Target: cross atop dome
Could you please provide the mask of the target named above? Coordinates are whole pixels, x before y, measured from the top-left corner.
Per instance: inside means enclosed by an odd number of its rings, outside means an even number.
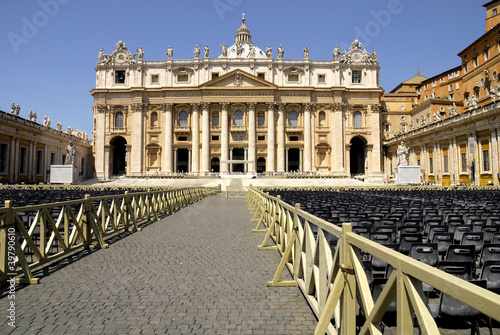
[[[246,27],[245,22],[245,13],[242,13],[242,24],[240,28],[238,30],[236,36],[236,44],[238,44],[240,42],[247,43],[251,43],[251,36],[248,28]]]

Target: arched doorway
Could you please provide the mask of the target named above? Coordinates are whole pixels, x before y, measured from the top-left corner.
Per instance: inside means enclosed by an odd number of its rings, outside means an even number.
[[[213,157],[211,160],[211,172],[218,173],[220,172],[220,161],[218,157]]]
[[[351,141],[350,152],[350,170],[351,176],[365,174],[365,151],[364,147],[366,143],[362,138],[358,137],[354,137]]]
[[[118,136],[109,141],[113,149],[111,155],[112,159],[111,163],[111,167],[112,175],[119,175],[126,174],[127,168],[127,152],[126,148],[127,142],[124,137]]]
[[[261,157],[257,159],[257,173],[264,173],[266,170],[266,159],[262,157]]]

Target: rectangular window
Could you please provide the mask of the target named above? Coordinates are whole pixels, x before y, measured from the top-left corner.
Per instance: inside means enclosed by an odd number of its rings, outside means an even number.
[[[258,141],[265,141],[265,136],[262,135],[257,137]]]
[[[478,65],[478,60],[477,56],[473,58],[473,63],[474,67],[477,67]]]
[[[245,140],[245,136],[243,135],[234,134],[233,137],[233,141],[236,142],[241,142]]]
[[[62,164],[64,165],[66,161],[66,155],[63,155],[62,158]]]
[[[26,175],[27,173],[27,155],[28,149],[24,147],[21,147],[20,150],[20,158],[19,173],[22,175]]]
[[[36,174],[38,175],[42,175],[43,173],[43,151],[39,150],[37,150],[36,163]]]
[[[489,50],[487,49],[485,50],[484,51],[484,59],[486,62],[489,58]]]
[[[118,70],[116,71],[115,72],[115,84],[124,84],[125,82],[125,71],[123,70]]]
[[[455,84],[455,89],[459,89],[460,86],[458,82]]]
[[[443,160],[443,165],[444,173],[449,173],[449,172],[448,155],[444,155]]]
[[[288,81],[291,82],[298,82],[299,80],[299,75],[297,74],[289,74],[288,77]]]
[[[387,124],[385,126],[385,131],[388,132],[390,131],[390,126],[391,125]]]
[[[494,16],[497,15],[497,10],[495,7],[492,11],[492,15]]]
[[[482,151],[483,159],[483,171],[490,171],[489,154],[489,150],[487,149]]]
[[[463,66],[464,73],[467,73],[468,69],[467,63],[466,62]]]
[[[187,136],[178,136],[178,141],[187,141],[188,140]]]
[[[219,136],[217,136],[215,135],[211,137],[212,139],[212,141],[219,141]]]
[[[353,84],[357,84],[362,82],[362,75],[361,71],[357,70],[353,70],[352,73],[352,82]]]
[[[463,173],[467,172],[467,164],[466,153],[461,153],[461,172]]]
[[[420,95],[421,94],[421,90],[419,87],[417,90],[417,94]]]
[[[454,94],[450,94],[449,97],[449,99],[450,101],[454,101]]]
[[[51,165],[55,165],[56,163],[55,157],[56,157],[55,153],[51,153]]]
[[[219,73],[218,72],[214,72],[211,74],[211,78],[212,80],[218,78],[219,77]]]
[[[5,174],[8,172],[8,159],[9,155],[8,150],[8,145],[4,143],[0,143],[0,173]]]
[[[432,174],[433,174],[433,159],[431,156],[429,159],[429,173]]]
[[[436,83],[437,85],[436,81],[433,81],[432,83],[432,87],[436,87]]]
[[[257,77],[261,79],[265,79],[265,73],[261,72],[259,72],[258,74],[257,72]]]
[[[326,78],[324,74],[319,74],[318,77],[318,83],[324,83],[326,82]]]
[[[450,84],[448,89],[450,90],[448,91],[452,91],[453,89],[453,84]]]
[[[159,83],[159,75],[157,74],[153,74],[151,77],[151,82],[154,83]]]
[[[188,82],[189,80],[189,75],[187,74],[178,74],[177,79],[178,82]]]
[[[299,141],[299,136],[290,136],[289,139],[289,141]]]
[[[428,84],[425,84],[424,86],[424,90],[427,91],[428,89]]]
[[[417,165],[420,166],[420,159],[417,160]]]

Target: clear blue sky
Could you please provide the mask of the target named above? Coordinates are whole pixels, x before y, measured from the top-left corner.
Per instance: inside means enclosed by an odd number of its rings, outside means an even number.
[[[141,45],[145,51],[144,60],[165,60],[167,46],[172,45],[175,59],[192,58],[194,45],[210,45],[212,57],[220,52],[219,45],[223,43],[232,45],[236,31],[240,26],[242,13],[246,13],[246,23],[252,35],[252,42],[263,50],[269,43],[274,49],[281,43],[285,51],[285,58],[300,59],[305,45],[309,47],[311,60],[332,60],[332,49],[338,44],[341,49],[347,48],[356,37],[369,52],[376,48],[381,67],[380,84],[387,92],[403,81],[415,75],[419,68],[422,75],[430,77],[461,64],[457,54],[485,32],[485,0],[364,0],[350,1],[316,0],[86,0],[5,0],[0,3],[1,34],[0,109],[9,113],[12,101],[21,106],[21,116],[26,118],[30,109],[36,110],[40,123],[44,115],[50,116],[54,129],[57,121],[61,121],[65,130],[68,125],[92,133],[92,97],[88,92],[95,87],[95,69],[99,48],[109,55],[114,49],[117,42],[122,39],[133,53]]]

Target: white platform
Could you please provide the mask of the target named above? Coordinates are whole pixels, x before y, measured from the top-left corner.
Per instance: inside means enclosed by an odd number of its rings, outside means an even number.
[[[69,184],[73,183],[74,179],[74,169],[73,165],[51,165],[50,179],[50,183],[53,184]]]
[[[420,182],[420,166],[398,166],[397,169],[397,184],[401,185],[412,184],[419,184]]]

